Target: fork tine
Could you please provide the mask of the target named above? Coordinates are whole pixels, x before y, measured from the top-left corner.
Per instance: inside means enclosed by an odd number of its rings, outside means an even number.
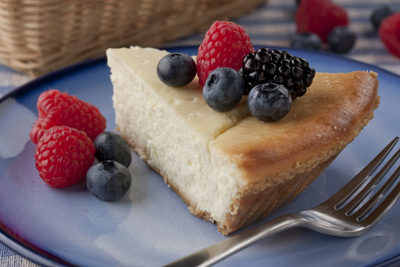
[[[386,203],[383,202],[379,205],[377,207],[374,212],[369,215],[368,214],[385,195],[397,180],[400,175],[400,166],[396,170],[376,194],[356,212],[353,214],[357,219],[362,221],[366,218],[371,218],[372,221],[376,220],[381,214],[385,215],[387,211],[387,207],[395,202],[399,196],[400,188],[399,183],[392,192],[396,192],[388,195],[386,199],[388,199]]]
[[[385,165],[374,177],[362,190],[362,191],[355,194],[353,199],[342,208],[346,211],[347,216],[351,214],[358,208],[360,204],[370,193],[382,179],[387,173],[398,159],[400,155],[400,148]]]
[[[396,137],[361,171],[349,182],[341,189],[334,195],[323,204],[328,205],[333,205],[337,208],[340,209],[347,201],[353,194],[355,192],[361,187],[362,183],[368,176],[371,172],[375,171],[377,167],[379,167],[382,162],[390,152],[395,145],[399,139],[399,137]]]

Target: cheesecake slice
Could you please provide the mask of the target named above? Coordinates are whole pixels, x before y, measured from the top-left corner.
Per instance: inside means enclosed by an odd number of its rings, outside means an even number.
[[[150,48],[133,47],[107,50],[108,64],[111,69],[111,80],[113,84],[113,102],[118,130],[145,162],[163,177],[165,182],[188,206],[191,214],[216,224],[221,233],[228,234],[259,220],[290,201],[313,181],[359,133],[362,129],[373,117],[373,113],[379,104],[377,73],[356,71],[358,72],[332,74],[328,73],[317,73],[313,83],[305,95],[295,100],[288,115],[279,121],[271,123],[260,122],[249,113],[245,96],[237,107],[228,112],[217,112],[208,107],[202,98],[202,89],[198,84],[197,78],[187,86],[175,88],[163,84],[157,77],[156,68],[159,61],[168,52]]]

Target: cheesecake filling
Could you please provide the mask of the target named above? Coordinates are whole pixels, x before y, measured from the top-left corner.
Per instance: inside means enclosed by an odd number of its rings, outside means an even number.
[[[206,117],[209,109],[203,102],[201,91],[178,95],[156,92],[150,82],[144,80],[142,75],[138,76],[136,71],[132,72],[132,66],[126,66],[108,50],[109,61],[112,71],[111,79],[114,87],[113,104],[116,114],[116,123],[121,133],[134,148],[139,155],[150,166],[164,177],[165,182],[173,188],[179,188],[178,195],[184,199],[190,199],[191,210],[196,209],[206,212],[211,216],[210,220],[223,221],[229,213],[233,211],[232,205],[239,190],[247,185],[243,178],[243,170],[234,163],[220,150],[210,145],[215,138],[239,122],[247,114],[241,110],[241,106],[229,113],[213,114],[219,116],[214,122],[212,116]],[[167,90],[181,90],[173,88],[161,88]],[[198,87],[196,80],[192,87]],[[123,133],[130,133],[126,137]],[[221,115],[226,117],[221,120]],[[153,79],[157,79],[156,75]]]

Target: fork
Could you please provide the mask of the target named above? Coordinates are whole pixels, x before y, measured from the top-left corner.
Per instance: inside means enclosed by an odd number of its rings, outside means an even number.
[[[278,233],[284,230],[295,227],[304,227],[320,233],[334,236],[347,237],[352,237],[361,235],[369,230],[378,223],[391,208],[400,196],[400,182],[390,191],[390,188],[395,184],[400,173],[400,166],[396,169],[382,187],[372,196],[372,191],[394,165],[400,155],[400,148],[387,162],[372,179],[371,174],[375,172],[387,156],[400,138],[396,137],[361,171],[348,183],[334,195],[323,203],[311,209],[302,211],[295,214],[287,214],[277,218],[259,226],[243,232],[222,241],[192,254],[168,264],[164,267],[193,266],[210,266],[239,251],[267,236]]]

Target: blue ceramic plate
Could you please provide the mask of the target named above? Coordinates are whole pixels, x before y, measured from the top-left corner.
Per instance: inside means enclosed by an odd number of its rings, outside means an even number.
[[[55,88],[73,95],[98,107],[107,120],[107,131],[116,129],[112,104],[112,86],[109,78],[110,72],[105,59],[99,59],[70,67],[35,80],[0,99],[0,242],[40,265],[115,266],[161,266],[226,238],[218,232],[215,226],[191,215],[186,206],[164,183],[162,178],[151,169],[135,155],[129,169],[133,177],[132,187],[126,196],[116,202],[109,203],[100,201],[87,191],[84,181],[66,189],[54,189],[44,184],[35,168],[34,159],[35,146],[29,139],[29,131],[37,116],[36,102],[39,95],[50,88]],[[302,228],[292,229],[264,240],[221,262],[216,266],[368,266],[397,261],[400,250],[400,203],[396,204],[381,222],[369,232],[357,238],[345,238],[326,236]],[[323,173],[313,184],[286,206],[266,218],[264,222],[286,213],[298,211],[315,206],[330,197],[351,178],[391,140],[400,133],[399,115],[400,111],[400,77],[376,67],[356,62],[329,53],[287,49],[293,54],[307,58],[312,66],[319,72],[349,72],[357,70],[371,70],[379,73],[381,103],[375,117],[362,132]],[[171,52],[181,51],[192,55],[198,51],[195,47],[169,48]]]

